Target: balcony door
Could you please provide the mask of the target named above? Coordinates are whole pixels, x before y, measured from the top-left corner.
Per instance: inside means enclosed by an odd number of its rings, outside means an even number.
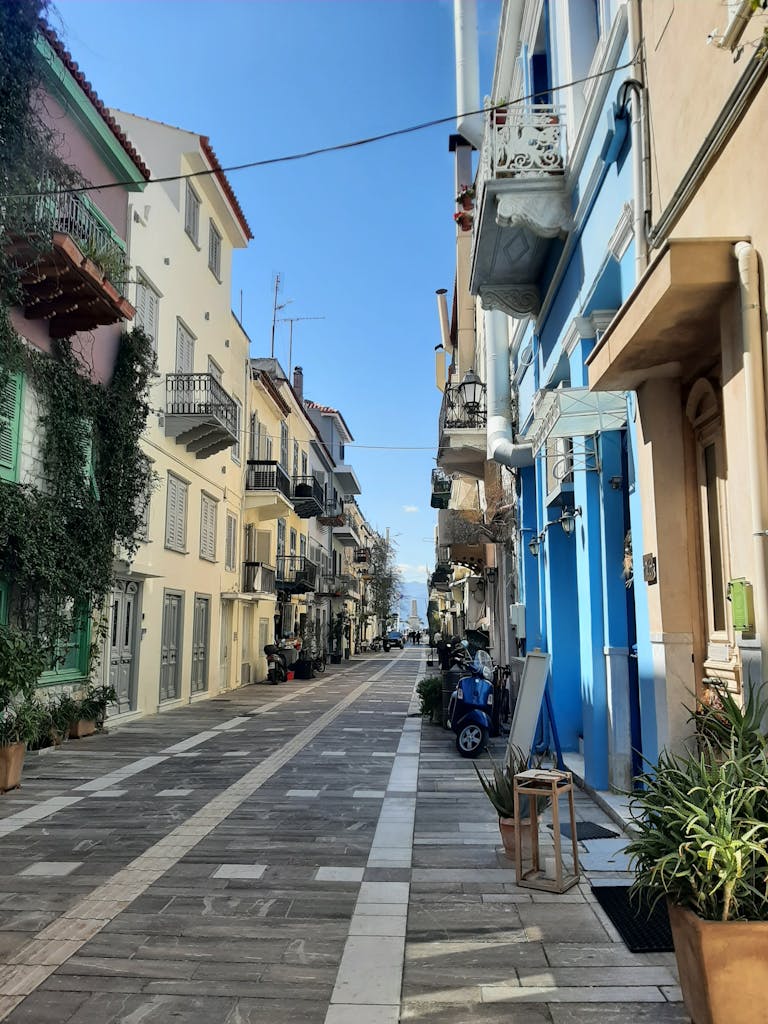
[[[210,601],[208,597],[196,595],[194,605],[192,644],[191,679],[191,690],[192,694],[204,692],[208,689],[209,640],[210,628]]]
[[[181,593],[166,592],[164,596],[161,648],[161,663],[159,696],[160,702],[177,699],[180,695],[180,672],[183,598]]]
[[[176,373],[181,374],[190,374],[194,372],[194,338],[181,322],[177,320],[176,359]]]
[[[112,595],[110,635],[109,639],[109,684],[114,687],[117,695],[116,704],[118,713],[132,710],[135,706],[136,659],[136,630],[135,623],[138,604],[138,586],[136,582],[117,579]]]
[[[219,687],[221,691],[228,689],[230,670],[232,639],[233,607],[233,603],[228,600],[221,602],[221,623],[219,669],[220,682]]]

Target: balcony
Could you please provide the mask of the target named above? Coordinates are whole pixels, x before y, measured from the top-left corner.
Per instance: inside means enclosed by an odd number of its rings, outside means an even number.
[[[166,398],[165,435],[173,438],[199,459],[206,458],[238,443],[238,429],[237,410],[233,400],[212,374],[166,374]]]
[[[305,556],[287,555],[281,555],[277,558],[276,581],[277,590],[290,594],[300,594],[313,592],[317,589],[319,575],[318,566]]]
[[[487,412],[486,407],[486,384],[477,384],[472,402],[467,400],[464,383],[457,385],[449,385],[445,388],[439,416],[439,437],[438,464],[444,475],[459,472],[476,477],[483,477],[487,446],[486,433]],[[444,505],[435,507],[447,507],[447,500]]]
[[[36,201],[6,211],[6,231],[11,241],[7,251],[19,270],[24,315],[28,320],[46,320],[51,337],[57,338],[132,319],[135,311],[123,294],[128,275],[125,244],[90,201],[79,194],[40,196]]]
[[[431,497],[430,504],[432,508],[439,509],[447,509],[450,499],[452,482],[451,477],[438,467],[432,470],[431,477]]]
[[[292,501],[296,514],[301,518],[309,518],[316,517],[323,512],[325,505],[324,488],[314,475],[298,476],[293,478]]]
[[[333,525],[333,538],[338,541],[345,547],[359,547],[361,542],[356,523],[353,517],[347,513],[343,513],[339,525]]]
[[[338,526],[343,524],[344,518],[343,506],[340,501],[327,501],[322,511],[322,514],[317,517],[319,525],[327,526]]]
[[[242,589],[244,594],[255,594],[261,596],[276,596],[276,567],[269,566],[264,563],[246,560],[243,564]]]
[[[253,509],[259,512],[260,520],[267,520],[282,517],[293,509],[291,498],[292,490],[291,479],[280,463],[274,460],[247,460],[246,465],[244,505],[246,510]]]
[[[367,547],[357,547],[353,554],[353,561],[356,566],[366,566],[370,565],[371,557],[371,549]]]
[[[535,316],[540,308],[539,277],[552,245],[569,230],[571,223],[571,203],[565,187],[564,134],[561,109],[550,104],[516,105],[489,112],[476,179],[477,208],[475,212],[470,290],[473,295],[479,295],[484,308],[501,310],[511,317]]]
[[[357,581],[354,576],[345,574],[339,575],[326,575],[322,577],[318,585],[317,594],[323,596],[342,598],[349,596],[356,589]]]
[[[448,567],[438,565],[430,576],[429,585],[430,589],[434,590],[441,593],[447,593],[450,588],[451,571]]]

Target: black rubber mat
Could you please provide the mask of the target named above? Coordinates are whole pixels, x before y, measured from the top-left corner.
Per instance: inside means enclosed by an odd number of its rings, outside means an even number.
[[[592,890],[598,902],[620,934],[629,951],[637,953],[673,952],[673,945],[666,903],[660,899],[649,916],[649,905],[646,900],[638,901],[637,896],[630,901],[629,894],[629,886],[619,885],[615,886],[591,886]]]
[[[607,838],[615,838],[619,833],[605,828],[593,822],[585,821],[576,822],[577,840],[585,840]],[[561,834],[569,838],[571,837],[571,831],[570,822],[561,822],[560,829]]]

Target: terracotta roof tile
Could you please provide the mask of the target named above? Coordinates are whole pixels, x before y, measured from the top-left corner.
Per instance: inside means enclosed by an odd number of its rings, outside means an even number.
[[[350,439],[353,440],[353,436],[340,411],[331,407],[319,404],[305,399],[304,403],[306,407],[314,409],[325,415],[333,415],[338,417],[342,424]]]
[[[248,239],[252,239],[253,235],[239,202],[229,181],[226,176],[212,147],[208,136],[200,135],[201,148],[215,172],[215,176],[228,199],[239,223]]]
[[[151,173],[136,149],[130,142],[115,120],[104,105],[91,84],[80,70],[78,65],[50,27],[43,24],[40,28],[41,33],[51,46],[66,68],[86,95],[111,131],[141,173],[145,180],[149,180]]]

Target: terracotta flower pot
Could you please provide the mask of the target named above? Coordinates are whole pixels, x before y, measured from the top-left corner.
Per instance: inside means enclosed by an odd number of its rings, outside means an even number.
[[[0,747],[0,792],[4,792],[18,787],[20,783],[26,746],[25,742],[18,742]]]
[[[768,921],[705,921],[690,911],[668,903],[669,915],[682,991],[687,1011],[696,1024],[763,1024],[766,1019],[765,994],[768,989]]]
[[[70,729],[70,738],[77,739],[96,733],[96,722],[92,720],[81,719],[71,724]]]
[[[468,211],[472,210],[474,206],[474,201],[473,197],[469,196],[463,196],[461,200],[461,205],[463,210]]]
[[[509,858],[514,859],[515,855],[515,837],[518,824],[514,818],[505,818],[499,817],[499,828],[505,852]],[[529,818],[520,821],[523,859],[531,859],[531,822]]]
[[[467,232],[472,230],[472,218],[469,216],[465,216],[458,219],[457,223],[462,232]]]

